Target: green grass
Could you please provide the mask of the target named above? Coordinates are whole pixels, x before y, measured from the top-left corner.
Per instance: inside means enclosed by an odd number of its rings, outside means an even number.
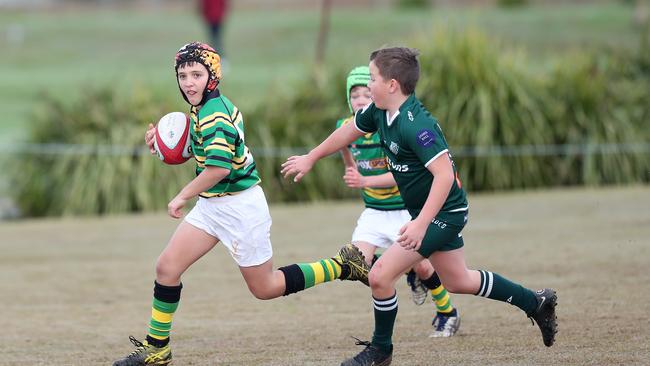
[[[87,10],[39,12],[3,11],[0,15],[0,97],[0,142],[15,141],[25,137],[30,113],[39,106],[39,96],[47,92],[61,98],[76,98],[90,87],[112,83],[126,90],[136,84],[149,86],[158,93],[177,94],[177,89],[172,70],[172,58],[175,51],[187,41],[204,38],[203,24],[190,9],[126,10],[91,11]],[[537,58],[568,49],[602,46],[633,47],[637,44],[637,34],[632,24],[632,9],[619,3],[600,5],[580,5],[556,7],[528,7],[513,9],[485,8],[433,8],[429,11],[408,11],[394,12],[389,9],[334,9],[326,63],[345,67],[366,62],[370,51],[386,44],[408,44],[415,36],[428,35],[436,24],[449,24],[455,27],[480,27],[492,37],[503,39],[506,45],[525,48],[532,56],[529,67],[543,67],[551,58]],[[287,11],[265,9],[261,11],[244,10],[232,12],[226,31],[225,44],[230,66],[223,81],[222,90],[244,111],[279,92],[289,92],[294,81],[305,77],[313,62],[319,17],[317,10]],[[24,43],[11,43],[7,35],[10,28],[23,27],[25,34]],[[178,108],[186,108],[179,97]]]

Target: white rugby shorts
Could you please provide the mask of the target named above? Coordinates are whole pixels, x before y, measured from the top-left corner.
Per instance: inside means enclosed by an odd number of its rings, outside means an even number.
[[[195,207],[185,216],[185,221],[194,226],[219,239],[240,267],[248,267],[262,264],[272,258],[272,248],[270,238],[270,228],[272,222],[264,193],[261,186],[257,185],[237,194],[230,196],[206,198],[199,197]]]
[[[399,236],[399,231],[401,227],[411,220],[411,216],[406,209],[402,210],[391,210],[387,211],[367,208],[362,212],[357,222],[357,225],[352,235],[352,242],[366,242],[380,248],[387,248],[395,242]]]

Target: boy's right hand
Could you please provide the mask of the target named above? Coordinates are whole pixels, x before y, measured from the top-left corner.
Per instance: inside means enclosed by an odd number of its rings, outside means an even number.
[[[366,187],[366,181],[365,177],[361,175],[358,171],[356,167],[347,167],[345,171],[343,178],[347,186],[351,188],[362,188]]]
[[[145,133],[145,142],[146,144],[149,148],[150,153],[154,155],[156,154],[156,151],[154,147],[156,128],[153,124],[150,123],[146,132]]]
[[[292,175],[295,176],[293,180],[295,182],[299,182],[303,176],[307,174],[311,169],[314,164],[308,153],[307,155],[293,156],[289,157],[286,162],[282,164],[281,174],[283,175],[285,179]]]

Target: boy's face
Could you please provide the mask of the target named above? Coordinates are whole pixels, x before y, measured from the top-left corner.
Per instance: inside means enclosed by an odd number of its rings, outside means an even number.
[[[378,69],[372,60],[369,65],[370,75],[370,82],[367,84],[370,89],[372,99],[374,102],[376,107],[382,109],[387,109],[388,102],[390,97],[394,90],[394,86],[392,84],[396,81],[392,79],[390,80],[385,80],[380,74]]]
[[[355,113],[360,109],[364,107],[372,102],[370,90],[368,87],[359,85],[360,86],[355,86],[351,89],[350,94],[350,104],[354,113]]]
[[[195,61],[191,66],[188,64],[181,65],[178,69],[177,75],[179,86],[186,97],[192,105],[197,106],[203,98],[203,94],[209,79],[209,74],[206,68],[201,64]]]

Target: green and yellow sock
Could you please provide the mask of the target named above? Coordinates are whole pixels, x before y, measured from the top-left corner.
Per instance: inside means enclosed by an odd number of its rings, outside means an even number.
[[[449,294],[442,284],[438,275],[435,271],[430,278],[421,281],[430,291],[433,299],[436,305],[437,312],[443,314],[447,314],[451,313],[454,309]]]
[[[332,281],[341,277],[342,268],[339,264],[341,260],[338,255],[333,258],[324,259],[317,262],[309,263],[300,263],[278,268],[284,273],[285,279],[285,291],[284,296],[301,291],[321,283]]]
[[[147,337],[147,342],[159,348],[168,345],[173,315],[177,309],[180,299],[182,284],[175,286],[165,286],[155,282],[151,318],[149,324],[149,331]]]

